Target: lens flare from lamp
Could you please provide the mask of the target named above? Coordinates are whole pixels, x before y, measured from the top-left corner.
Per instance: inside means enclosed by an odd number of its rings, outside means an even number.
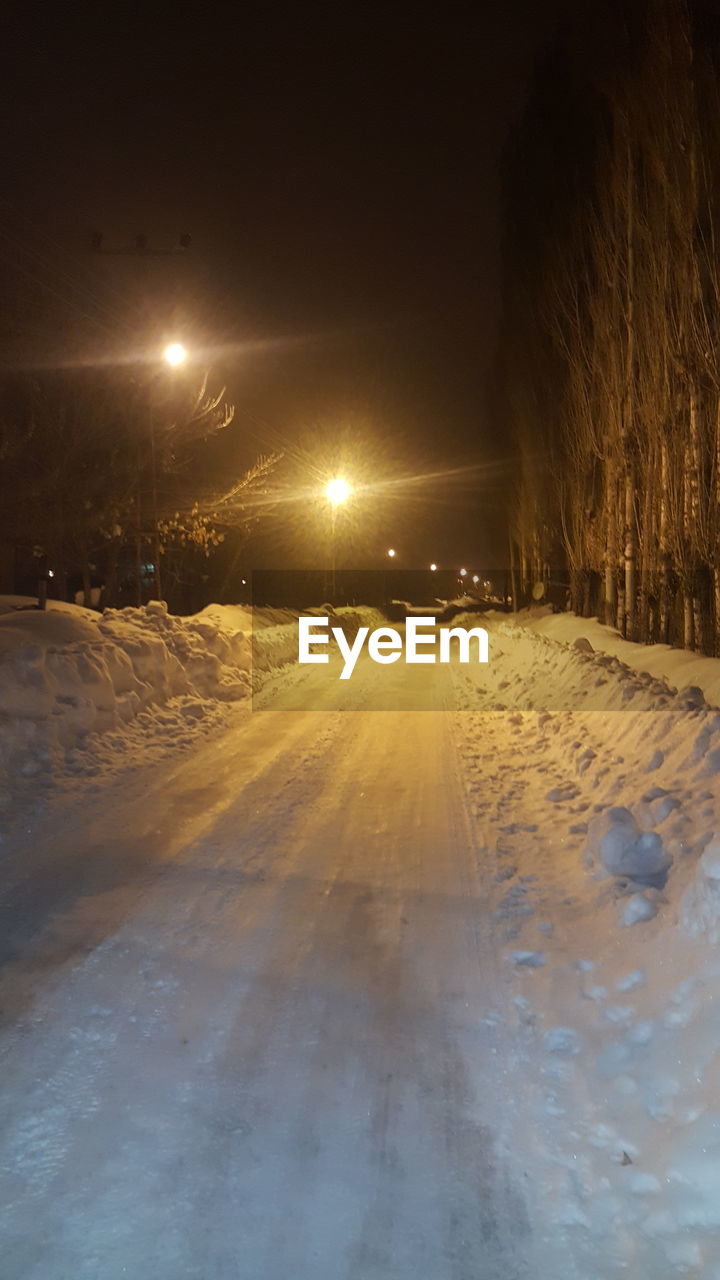
[[[326,496],[333,506],[341,505],[347,501],[352,491],[349,483],[342,477],[336,477],[329,481],[325,489]]]
[[[184,363],[187,357],[187,352],[185,347],[180,342],[174,342],[167,345],[164,350],[163,355],[165,362],[171,366],[176,367]]]

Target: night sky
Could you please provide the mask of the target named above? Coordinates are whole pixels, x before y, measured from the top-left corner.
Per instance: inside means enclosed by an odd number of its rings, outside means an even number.
[[[232,446],[246,455],[280,446],[301,475],[304,458],[332,449],[336,432],[363,457],[365,468],[398,476],[472,468],[453,479],[437,480],[408,502],[397,496],[378,514],[366,551],[398,542],[408,563],[502,560],[503,477],[513,460],[485,410],[485,381],[497,328],[499,304],[499,157],[525,101],[532,67],[552,31],[554,11],[518,1],[506,6],[242,6],[231,19],[209,6],[146,11],[98,6],[29,13],[19,5],[10,23],[5,197],[0,205],[2,272],[16,295],[43,292],[81,328],[89,353],[123,351],[143,340],[132,329],[180,327],[190,346],[200,338],[237,409]],[[188,253],[150,259],[142,284],[152,302],[136,324],[125,304],[140,278],[133,256],[92,255],[92,230],[102,231],[106,248],[121,248],[143,231],[153,246],[168,247],[185,231],[193,237]],[[46,360],[49,347],[41,325],[22,325],[22,360]],[[257,543],[257,555],[266,560],[283,541],[277,530]]]

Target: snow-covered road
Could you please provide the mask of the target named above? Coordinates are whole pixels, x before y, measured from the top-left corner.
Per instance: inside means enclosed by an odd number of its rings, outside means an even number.
[[[153,1276],[154,1280],[367,1280],[473,1280],[522,1276],[527,1224],[522,1191],[497,1149],[494,1119],[502,1070],[493,1014],[498,988],[483,885],[468,828],[451,715],[440,712],[256,712],[182,762],[87,798],[71,818],[33,833],[31,875],[21,845],[10,862],[2,935],[15,954],[5,966],[0,996],[8,1022],[2,1043],[4,1109],[0,1152],[3,1280],[90,1280]],[[366,659],[352,683],[359,705],[371,706],[376,668]]]
[[[362,656],[338,710],[334,670],[266,667],[251,712],[247,698],[215,704],[193,737],[196,693],[152,705],[124,729],[88,736],[55,760],[55,781],[67,789],[27,815],[3,845],[0,995],[0,1274],[3,1280],[417,1280],[598,1280],[720,1277],[720,1029],[712,1003],[720,988],[720,716],[697,689],[668,685],[684,656],[621,644],[625,662],[592,649],[575,619],[529,619],[521,626],[494,618],[488,667],[379,667]],[[169,633],[182,657],[185,624],[151,612],[147,624]],[[696,677],[720,688],[719,663],[695,659]],[[268,636],[267,653],[286,653],[288,623]],[[216,647],[246,644],[207,632]],[[206,633],[194,630],[192,662]]]

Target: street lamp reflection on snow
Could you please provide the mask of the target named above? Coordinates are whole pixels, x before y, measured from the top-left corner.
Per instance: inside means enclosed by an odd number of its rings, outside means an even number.
[[[183,344],[178,342],[173,342],[166,346],[163,353],[163,357],[166,363],[171,366],[176,367],[183,364],[187,358],[187,351]]]

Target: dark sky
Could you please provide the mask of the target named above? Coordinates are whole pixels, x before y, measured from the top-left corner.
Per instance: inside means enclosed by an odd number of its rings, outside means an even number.
[[[29,11],[23,4],[11,19],[5,201],[0,204],[4,273],[52,291],[71,319],[81,312],[105,349],[129,344],[125,296],[139,269],[132,257],[92,258],[89,233],[102,229],[106,248],[125,246],[141,230],[160,248],[187,231],[193,236],[188,254],[150,260],[147,269],[159,300],[172,281],[188,344],[200,336],[238,409],[234,433],[248,453],[283,442],[297,458],[332,449],[335,423],[368,465],[396,476],[480,465],[461,481],[436,481],[422,501],[405,502],[399,487],[381,515],[373,539],[401,543],[408,561],[488,559],[494,549],[506,446],[485,419],[483,380],[492,351],[498,314],[499,154],[526,95],[529,70],[551,28],[551,17],[530,0],[502,5],[237,5],[232,14],[207,5],[138,11],[117,5]],[[162,314],[163,300],[150,320],[161,328],[178,324]]]

